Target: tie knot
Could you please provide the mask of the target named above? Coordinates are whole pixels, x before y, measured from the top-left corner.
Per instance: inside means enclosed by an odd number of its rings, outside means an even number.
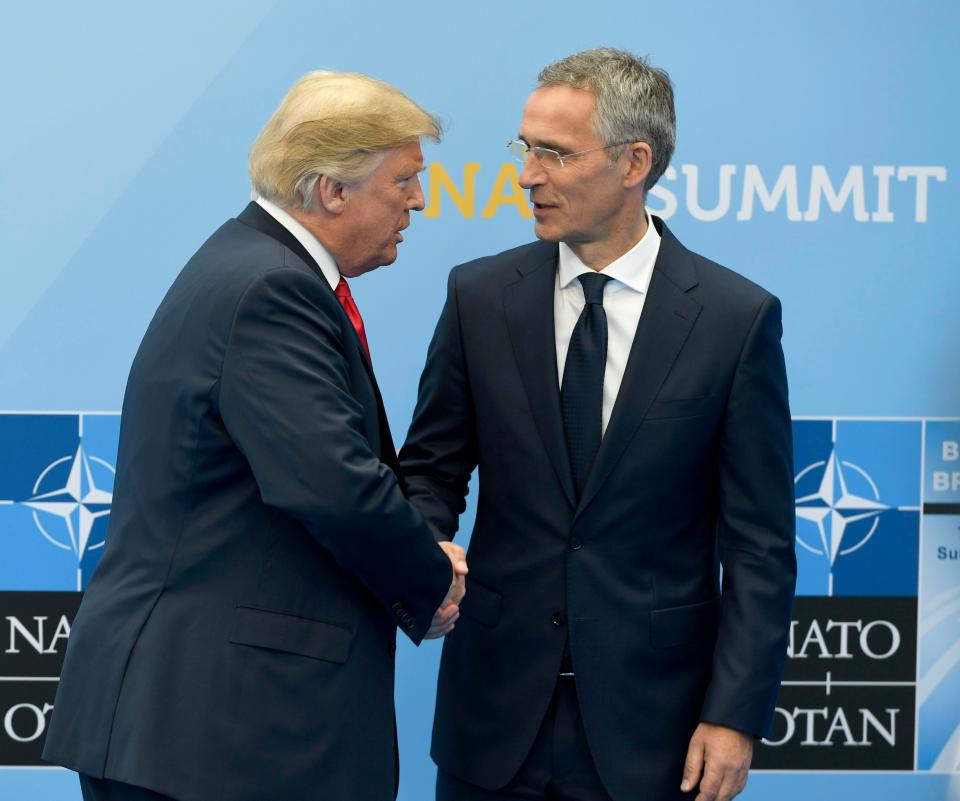
[[[341,276],[338,284],[334,291],[336,296],[340,299],[348,298],[352,297],[348,284]]]
[[[583,291],[586,304],[603,304],[603,293],[605,285],[611,278],[596,272],[580,274],[579,279]]]

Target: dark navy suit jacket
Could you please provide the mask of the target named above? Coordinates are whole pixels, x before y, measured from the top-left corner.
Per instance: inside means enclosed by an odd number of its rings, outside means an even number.
[[[107,547],[74,623],[43,757],[95,777],[109,777],[188,801],[295,799],[392,799],[397,789],[393,699],[396,626],[418,643],[449,587],[452,569],[420,514],[407,502],[392,468],[396,459],[375,381],[356,334],[319,269],[296,239],[254,203],[225,224],[190,259],[158,309],[133,363],[123,406],[117,476]]]
[[[443,645],[432,752],[441,768],[490,790],[509,782],[530,748],[551,698],[568,636],[583,722],[598,772],[614,801],[658,801],[677,797],[688,740],[701,719],[762,736],[769,730],[783,666],[795,579],[792,442],[778,300],[755,284],[685,249],[658,218],[653,220],[663,240],[616,403],[583,496],[576,501],[562,427],[553,317],[558,245],[538,242],[457,267],[451,273],[447,301],[429,350],[412,427],[400,457],[410,495],[442,538],[454,536],[470,473],[478,465],[480,493],[468,557],[471,569],[459,624]]]

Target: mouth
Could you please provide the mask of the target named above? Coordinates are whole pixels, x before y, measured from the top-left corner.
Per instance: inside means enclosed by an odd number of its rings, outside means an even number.
[[[552,209],[556,208],[555,206],[534,201],[533,202],[533,209],[535,215],[542,215],[548,213]]]
[[[408,226],[409,225],[403,225],[398,228],[395,232],[396,242],[398,243],[404,241],[404,237],[402,236],[401,231],[405,230]]]

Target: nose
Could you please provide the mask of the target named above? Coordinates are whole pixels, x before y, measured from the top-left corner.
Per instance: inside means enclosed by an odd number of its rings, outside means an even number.
[[[425,208],[425,198],[420,181],[419,176],[415,176],[413,183],[411,196],[408,202],[408,207],[410,210],[421,211]]]
[[[521,187],[527,189],[540,185],[546,182],[546,171],[531,151],[523,163],[523,167],[518,179]]]

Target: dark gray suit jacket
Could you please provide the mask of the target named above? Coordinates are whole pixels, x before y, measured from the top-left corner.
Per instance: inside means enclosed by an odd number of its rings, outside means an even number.
[[[778,300],[762,288],[684,248],[659,219],[653,218],[663,240],[616,403],[583,496],[577,502],[561,422],[553,315],[557,244],[538,242],[457,267],[450,275],[448,298],[428,353],[414,420],[401,456],[410,495],[443,538],[454,536],[470,473],[479,466],[480,495],[468,556],[470,569],[460,623],[443,645],[432,753],[441,768],[485,788],[501,787],[514,775],[530,748],[555,687],[565,641],[569,639],[584,727],[599,774],[615,801],[658,801],[677,797],[687,743],[700,719],[761,736],[769,729],[784,662],[795,576],[792,444]]]
[[[188,801],[339,798],[391,799],[397,787],[393,699],[396,625],[418,643],[450,585],[451,567],[420,514],[408,503],[390,465],[396,459],[375,381],[353,328],[319,269],[295,238],[254,203],[225,224],[190,259],[159,308],[134,359],[123,406],[117,476],[107,547],[74,623],[43,757],[95,777],[109,777]]]

